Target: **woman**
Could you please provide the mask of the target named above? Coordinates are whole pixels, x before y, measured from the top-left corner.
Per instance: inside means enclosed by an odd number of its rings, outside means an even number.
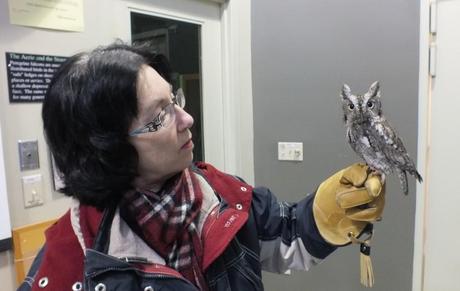
[[[37,257],[21,290],[262,290],[261,269],[285,274],[291,269],[306,269],[322,260],[339,246],[347,244],[362,232],[368,223],[377,220],[381,215],[384,203],[384,192],[379,176],[371,174],[366,166],[356,164],[338,172],[322,183],[317,191],[297,203],[278,203],[275,196],[266,188],[253,188],[239,178],[223,173],[206,163],[193,163],[193,143],[190,131],[194,119],[183,110],[185,99],[180,89],[174,95],[170,84],[169,67],[163,57],[123,44],[114,44],[70,57],[57,72],[49,88],[42,112],[46,139],[66,185],[61,191],[72,198],[70,209],[46,234],[46,244]]]

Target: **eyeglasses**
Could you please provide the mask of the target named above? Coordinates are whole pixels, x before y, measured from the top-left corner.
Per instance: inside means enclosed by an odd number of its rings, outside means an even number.
[[[185,105],[185,97],[182,89],[180,87],[176,92],[176,94],[171,93],[171,103],[162,108],[161,112],[157,116],[153,118],[153,120],[142,127],[134,130],[129,133],[130,136],[136,136],[144,133],[151,132],[157,132],[160,128],[169,126],[169,124],[173,123],[175,119],[176,113],[174,106],[176,105],[183,109]]]

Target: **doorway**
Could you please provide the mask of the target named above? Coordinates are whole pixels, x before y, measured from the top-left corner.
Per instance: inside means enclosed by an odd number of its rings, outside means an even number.
[[[191,130],[195,146],[194,149],[194,161],[202,161],[205,159],[204,154],[202,117],[201,60],[201,26],[198,24],[136,12],[130,12],[131,24],[131,40],[134,45],[146,45],[152,52],[166,56],[170,62],[172,71],[171,80],[174,91],[181,87],[186,97],[186,101],[185,110],[193,116],[194,120],[194,124]]]

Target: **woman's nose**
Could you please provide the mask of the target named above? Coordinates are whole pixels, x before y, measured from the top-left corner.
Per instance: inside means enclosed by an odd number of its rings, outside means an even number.
[[[194,120],[192,116],[187,112],[183,109],[178,106],[175,106],[176,114],[176,118],[178,130],[181,131],[191,128],[194,122]]]

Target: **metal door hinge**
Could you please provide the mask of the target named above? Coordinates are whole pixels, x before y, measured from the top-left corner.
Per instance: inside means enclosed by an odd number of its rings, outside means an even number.
[[[434,78],[436,75],[436,52],[437,50],[435,42],[430,44],[429,53],[429,73],[432,78]]]
[[[432,34],[436,34],[437,28],[437,3],[436,1],[432,1],[430,4],[430,16],[429,25],[430,33]]]

